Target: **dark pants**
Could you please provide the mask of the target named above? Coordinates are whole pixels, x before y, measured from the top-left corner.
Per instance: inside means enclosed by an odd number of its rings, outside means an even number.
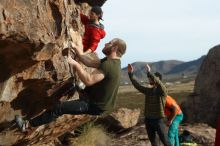
[[[34,127],[49,123],[54,120],[60,116],[64,114],[70,114],[77,115],[82,114],[99,115],[102,113],[103,113],[103,111],[94,105],[89,104],[87,101],[83,100],[74,100],[70,101],[62,102],[56,105],[53,109],[45,111],[45,112],[38,116],[34,118],[29,121],[30,125]]]
[[[158,146],[158,144],[156,138],[156,133],[158,133],[160,139],[164,145],[165,146],[172,146],[170,142],[169,141],[167,133],[165,130],[165,124],[162,118],[157,119],[153,119],[145,118],[145,123],[148,136],[152,146]]]

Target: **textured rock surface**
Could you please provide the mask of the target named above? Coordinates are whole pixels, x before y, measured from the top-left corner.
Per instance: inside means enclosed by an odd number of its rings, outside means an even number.
[[[120,108],[116,111],[115,111],[108,115],[103,117],[99,118],[97,122],[106,127],[109,132],[121,133],[119,132],[126,130],[135,126],[138,122],[140,114],[140,109],[132,109],[124,108]]]
[[[197,77],[195,83],[194,93],[184,105],[183,105],[186,117],[189,122],[201,122],[206,123],[216,128],[217,124],[217,122],[216,124],[217,119],[220,115],[220,45],[218,45],[210,50],[207,56],[201,66]]]
[[[121,108],[119,109],[115,112],[114,112],[110,115],[117,121],[119,122],[117,122],[121,127],[126,128],[130,128],[136,125],[139,119],[140,113],[140,109],[135,109],[133,110],[125,108]]]
[[[214,145],[215,140],[215,136],[216,130],[213,128],[207,125],[208,124],[197,123],[197,124],[181,126],[180,129],[181,129],[180,133],[182,133],[184,129],[185,130],[189,131],[192,138],[192,141],[196,142],[198,144],[202,145],[206,146],[205,145],[209,146]]]
[[[24,135],[18,131],[13,124],[14,115],[17,114],[23,115],[29,118],[33,117],[42,112],[44,109],[49,108],[61,100],[66,100],[68,97],[62,97],[62,99],[53,99],[48,96],[46,91],[52,88],[53,85],[63,81],[70,77],[69,67],[65,59],[61,53],[62,49],[68,46],[70,40],[70,29],[72,26],[72,41],[80,46],[81,42],[81,36],[84,30],[81,24],[77,9],[81,9],[85,12],[87,12],[89,7],[88,5],[76,5],[73,0],[1,0],[0,7],[0,116],[0,145],[9,145],[21,143],[20,145],[40,144],[52,141],[59,135],[74,128],[82,122],[87,120],[87,117],[81,116],[64,116],[55,122],[44,127],[39,131],[35,129],[26,135]],[[93,0],[93,5],[98,4],[102,5],[105,1]],[[73,21],[73,25],[69,24]],[[64,120],[66,124],[62,124]]]
[[[111,142],[110,145],[111,146],[151,146],[148,136],[146,132],[145,125],[143,124],[139,124],[134,127],[123,133],[117,134],[113,137]],[[206,124],[197,123],[197,124],[180,126],[179,131],[179,132],[181,135],[184,130],[188,130],[189,131],[191,136],[192,136],[192,141],[198,144],[198,146],[212,146],[214,145],[215,135],[216,130]],[[162,143],[160,140],[160,145],[162,145]]]

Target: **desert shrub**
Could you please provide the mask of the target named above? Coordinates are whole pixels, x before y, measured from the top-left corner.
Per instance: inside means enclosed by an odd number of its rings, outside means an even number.
[[[109,144],[111,137],[110,139],[110,134],[108,134],[104,128],[100,125],[96,125],[92,122],[85,124],[82,128],[78,129],[79,136],[75,138],[71,138],[70,141],[70,146],[108,146],[108,142]]]

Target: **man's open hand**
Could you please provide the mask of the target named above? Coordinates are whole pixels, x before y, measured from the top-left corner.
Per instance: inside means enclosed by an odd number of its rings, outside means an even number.
[[[133,72],[133,68],[131,64],[128,64],[127,70],[128,68],[128,73],[132,73]]]
[[[149,72],[151,71],[151,69],[149,65],[147,63],[146,67],[146,71]]]

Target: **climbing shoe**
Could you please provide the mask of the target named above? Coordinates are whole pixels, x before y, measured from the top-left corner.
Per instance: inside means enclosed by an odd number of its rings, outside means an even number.
[[[26,124],[27,126],[27,121],[23,120],[21,116],[17,115],[15,115],[15,121],[17,125],[22,132],[26,132],[27,128],[27,127]]]

